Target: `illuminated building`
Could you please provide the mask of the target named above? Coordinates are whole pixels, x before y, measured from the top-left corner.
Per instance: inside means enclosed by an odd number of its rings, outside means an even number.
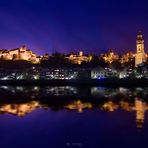
[[[102,79],[106,78],[106,76],[105,69],[101,67],[96,67],[95,69],[91,70],[91,78],[94,79]]]
[[[136,56],[130,51],[128,52],[127,53],[122,55],[121,60],[120,62],[123,63],[130,62],[128,61],[133,61],[134,60],[134,56]]]
[[[97,67],[91,70],[91,79],[102,79],[114,77],[117,77],[117,71],[111,68],[107,67],[105,68],[101,67]]]
[[[78,72],[72,69],[66,69],[62,68],[56,69],[57,68],[53,69],[42,69],[40,72],[40,79],[76,79],[78,75]]]
[[[114,61],[118,60],[119,58],[118,54],[117,56],[111,49],[106,53],[101,55],[101,56],[104,60],[106,63],[112,63]]]
[[[39,70],[41,70],[34,67],[32,67],[27,69],[21,70],[17,70],[15,73],[15,79],[20,80],[26,80],[24,79],[31,80],[35,80],[39,79]]]
[[[0,80],[37,80],[41,79],[39,80],[48,79],[46,80],[51,79],[59,79],[61,80],[64,79],[62,80],[66,79],[64,80],[77,79],[78,77],[78,70],[73,69],[61,68],[57,68],[59,69],[55,68],[50,69],[48,68],[40,68],[42,67],[38,68],[32,67],[30,68],[9,70],[9,69],[4,70],[0,70]]]
[[[5,60],[24,60],[29,61],[33,63],[39,63],[40,61],[40,57],[39,57],[30,50],[28,49],[24,46],[22,46],[22,47],[14,49],[8,50],[0,50],[0,59]]]
[[[83,53],[81,50],[78,55],[76,54],[70,54],[70,55],[66,57],[71,63],[76,64],[80,64],[84,61],[85,62],[90,62],[92,60],[92,56],[87,56],[83,55]]]
[[[140,31],[137,36],[137,39],[136,44],[137,50],[135,56],[135,65],[136,67],[142,64],[143,64],[143,63],[145,60],[144,43],[143,37]]]
[[[120,106],[123,110],[130,111],[128,112],[132,111],[132,108],[128,102],[122,101],[120,102]]]
[[[120,79],[128,77],[127,76],[127,68],[124,68],[123,70],[119,72],[119,77]]]

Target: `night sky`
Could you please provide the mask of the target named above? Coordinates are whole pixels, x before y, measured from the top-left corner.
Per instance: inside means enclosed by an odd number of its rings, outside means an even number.
[[[77,51],[82,50],[87,53],[98,53],[104,52],[110,48],[119,54],[124,53],[129,50],[135,52],[136,47],[135,42],[138,31],[141,30],[144,36],[145,42],[145,48],[148,48],[148,0],[80,0],[0,0],[0,49],[11,49],[25,45],[36,53],[40,54],[56,52],[63,52],[67,53],[73,51]]]

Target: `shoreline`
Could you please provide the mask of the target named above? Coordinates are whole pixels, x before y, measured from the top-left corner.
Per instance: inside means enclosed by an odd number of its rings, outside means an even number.
[[[25,85],[30,86],[28,85],[33,86],[38,85],[45,86],[43,85],[52,86],[85,86],[99,86],[97,85],[104,86],[128,86],[132,87],[137,86],[148,86],[148,79],[116,79],[112,78],[114,79],[104,79],[100,80],[92,79],[82,79],[66,80],[34,80],[0,80],[0,85],[8,85],[21,86]]]

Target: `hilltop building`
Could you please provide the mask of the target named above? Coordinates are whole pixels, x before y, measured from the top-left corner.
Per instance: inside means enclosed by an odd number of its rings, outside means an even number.
[[[107,53],[101,55],[101,56],[104,60],[106,63],[113,63],[111,62],[115,61],[119,59],[119,56],[118,55],[114,53],[112,49],[109,49]]]
[[[135,55],[135,54],[130,51],[122,55],[121,59],[120,60],[121,63],[126,63],[127,62],[134,61]]]
[[[79,54],[71,54],[65,58],[68,59],[71,63],[76,64],[81,64],[83,62],[90,62],[92,60],[92,56],[88,56],[84,55],[82,51],[80,51]]]
[[[3,50],[5,49],[0,50],[0,59],[3,60],[24,60],[29,61],[33,63],[39,63],[40,61],[40,57],[39,57],[30,50],[25,47],[27,46],[22,46],[22,47],[14,49],[8,50]]]

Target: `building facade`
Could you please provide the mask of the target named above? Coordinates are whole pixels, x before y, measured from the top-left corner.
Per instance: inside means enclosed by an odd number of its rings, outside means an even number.
[[[79,54],[71,54],[65,58],[68,59],[71,63],[76,64],[81,64],[83,62],[90,62],[92,60],[92,56],[87,56],[82,54],[84,53],[81,51],[80,50]]]
[[[136,47],[137,48],[135,56],[135,67],[136,67],[143,64],[145,62],[145,58],[144,45],[144,41],[143,36],[141,32],[139,32],[137,36]]]
[[[3,60],[24,60],[29,61],[33,63],[39,63],[40,61],[40,57],[39,57],[30,50],[25,47],[27,46],[22,46],[22,47],[14,49],[8,50],[0,50],[0,59]]]

